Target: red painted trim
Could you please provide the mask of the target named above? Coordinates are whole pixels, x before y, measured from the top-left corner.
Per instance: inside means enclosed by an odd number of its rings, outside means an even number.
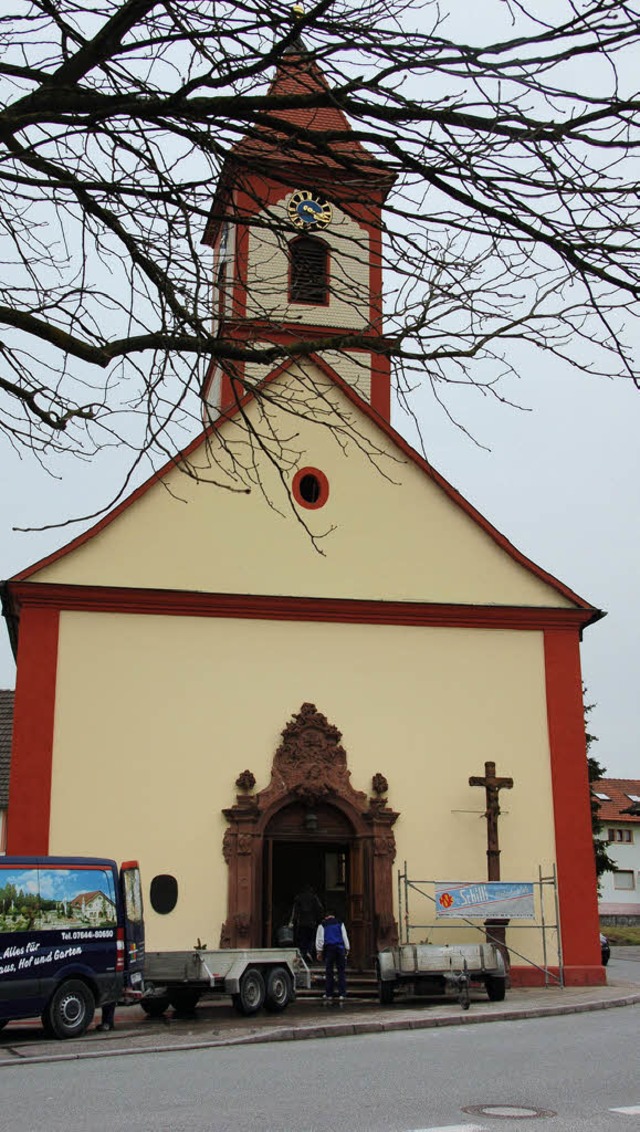
[[[310,354],[310,359],[338,387],[357,410],[361,412],[388,437],[398,450],[410,460],[483,530],[493,541],[515,561],[572,603],[590,614],[581,621],[585,625],[600,619],[604,614],[525,556],[423,458],[408,443],[383,416],[379,414],[317,354]],[[211,432],[218,429],[240,409],[248,404],[252,394],[245,394],[239,405],[233,405],[207,430],[199,435],[186,447],[96,524],[63,547],[15,575],[12,580],[23,581],[45,566],[57,561],[98,534],[164,476],[192,454]],[[289,358],[285,363],[275,368],[264,381],[265,386],[287,371],[295,360]]]
[[[238,387],[240,392],[236,393],[236,385],[228,373],[222,372],[220,391],[220,403],[218,409],[228,415],[232,415],[236,408],[241,395],[242,386]]]
[[[297,471],[292,482],[292,493],[297,504],[304,508],[314,510],[321,508],[326,504],[329,496],[329,482],[325,474],[317,468],[311,467],[305,467]],[[313,503],[309,502],[303,498],[300,489],[301,483],[304,477],[309,475],[315,477],[318,482],[319,488],[319,496],[317,501]]]
[[[544,636],[546,693],[555,827],[557,876],[560,908],[563,963],[567,968],[600,966],[599,922],[587,762],[578,632],[567,628],[548,628]]]
[[[315,324],[308,321],[304,323],[293,322],[289,325],[280,321],[276,323],[268,319],[255,319],[235,320],[230,318],[225,320],[225,337],[243,341],[250,340],[259,340],[263,336],[275,343],[284,344],[318,338],[326,339],[332,336],[340,337],[340,344],[351,350],[369,352],[371,348],[364,341],[352,347],[349,343],[349,339],[358,337],[386,347],[390,350],[396,341],[393,337],[380,334],[369,326],[356,327],[334,326]]]
[[[372,352],[371,359],[371,391],[370,400],[371,408],[376,412],[388,423],[391,415],[391,382],[390,359],[386,356]]]
[[[31,607],[86,611],[277,620],[472,628],[486,628],[539,631],[552,627],[568,628],[576,635],[588,616],[583,610],[541,607],[510,607],[391,601],[212,593],[23,582],[9,582],[6,587],[17,611]]]
[[[50,804],[59,618],[58,609],[28,604],[21,612],[14,711],[13,740],[9,790],[10,800],[7,841],[9,854],[47,855],[49,847]]]
[[[246,318],[249,242],[249,227],[242,223],[242,219],[247,213],[251,206],[251,200],[243,190],[236,190],[235,197],[236,217],[234,247],[234,275],[232,288],[231,317],[241,319]]]
[[[563,968],[564,986],[599,986],[606,985],[607,980],[605,968],[601,965],[594,966],[576,966]],[[510,978],[512,987],[545,987],[545,978],[543,970],[530,966],[510,966]],[[558,980],[559,967],[549,967],[549,973],[556,978],[550,979],[549,984],[552,988],[559,985]]]

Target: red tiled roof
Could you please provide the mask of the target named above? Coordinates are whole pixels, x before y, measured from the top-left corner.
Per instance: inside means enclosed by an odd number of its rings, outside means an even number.
[[[108,895],[99,890],[92,890],[94,891],[79,894],[71,900],[71,906],[77,905],[79,906],[93,901],[96,897],[100,897],[112,903],[114,903]]]
[[[264,111],[269,117],[279,119],[293,127],[319,134],[317,142],[290,131],[280,131],[269,125],[258,123],[257,133],[246,137],[234,146],[233,152],[248,158],[273,156],[281,163],[283,159],[352,170],[355,164],[359,173],[393,179],[393,174],[374,158],[356,138],[325,140],[326,133],[350,133],[352,128],[344,112],[336,105],[326,105],[321,107],[302,107]],[[298,97],[312,95],[326,95],[330,90],[329,82],[314,58],[301,49],[283,54],[266,97]]]
[[[627,809],[633,804],[631,795],[640,798],[640,780],[618,779],[603,778],[592,783],[592,789],[595,794],[606,794],[609,800],[597,799],[600,804],[600,808],[597,815],[599,821],[605,823],[609,821],[618,823],[623,822],[640,823],[640,815],[633,815],[620,812]]]

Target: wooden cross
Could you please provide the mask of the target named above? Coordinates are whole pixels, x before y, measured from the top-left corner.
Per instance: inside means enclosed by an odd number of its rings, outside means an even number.
[[[500,855],[498,831],[498,819],[500,814],[499,797],[499,791],[504,788],[509,789],[514,785],[512,778],[496,777],[496,768],[494,762],[485,762],[485,776],[470,776],[468,785],[485,787],[486,796],[486,808],[485,815],[487,822],[487,873],[489,881],[500,881]]]

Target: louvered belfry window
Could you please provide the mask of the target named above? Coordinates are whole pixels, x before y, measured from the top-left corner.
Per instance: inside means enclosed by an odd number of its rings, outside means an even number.
[[[327,304],[329,297],[329,251],[325,241],[309,236],[302,236],[290,242],[290,301],[314,304]]]

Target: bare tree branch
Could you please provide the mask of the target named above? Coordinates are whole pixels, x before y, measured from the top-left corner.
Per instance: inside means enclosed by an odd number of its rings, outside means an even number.
[[[250,452],[265,451],[285,476],[297,457],[288,438],[274,438],[273,391],[261,383],[269,368],[314,355],[357,367],[358,350],[393,359],[400,398],[425,382],[443,402],[448,385],[473,385],[500,399],[514,342],[563,358],[586,373],[639,382],[635,345],[640,294],[640,204],[634,158],[640,145],[637,55],[640,48],[640,0],[560,0],[532,7],[517,0],[497,5],[475,43],[448,31],[458,12],[426,0],[409,9],[395,0],[319,0],[297,20],[249,0],[95,0],[90,9],[80,0],[14,0],[11,13],[0,16],[0,322],[3,327],[0,426],[11,441],[40,455],[63,451],[89,456],[103,445],[126,444],[134,462],[170,454],[178,432],[195,431],[202,419],[208,367],[220,366],[241,398],[248,392],[261,400],[261,434],[247,438]],[[340,245],[342,302],[355,312],[349,333],[284,319],[271,286],[253,281],[251,318],[229,309],[221,319],[214,313],[224,296],[201,238],[228,220],[229,203],[257,172],[289,193],[299,167],[329,171],[364,187],[374,170],[393,184],[379,231],[385,277],[385,326],[363,311],[358,267],[371,250],[363,238],[343,233]],[[274,202],[235,220],[277,253],[292,238],[283,209]],[[321,68],[328,83],[269,86],[275,69],[301,51]],[[219,452],[237,485],[253,485],[255,461]],[[323,390],[312,380],[283,411],[302,415]]]

